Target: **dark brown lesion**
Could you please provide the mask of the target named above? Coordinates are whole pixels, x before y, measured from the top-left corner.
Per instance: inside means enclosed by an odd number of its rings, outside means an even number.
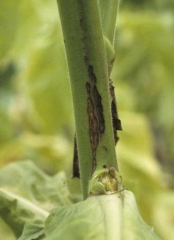
[[[93,167],[92,165],[93,171],[94,171],[96,167],[96,153],[100,138],[103,134],[105,129],[105,126],[103,112],[102,99],[94,83],[90,84],[89,82],[86,82],[87,98],[87,111],[89,122],[89,134],[90,142],[92,150],[92,157],[93,155],[92,161]],[[80,177],[78,162],[78,157],[76,139],[75,140],[75,144],[74,148],[75,148],[74,152],[73,165],[73,177]]]
[[[90,142],[92,150],[93,160],[93,171],[95,170],[96,166],[96,152],[100,137],[99,128],[99,123],[96,112],[96,104],[94,100],[93,91],[93,87],[91,87],[90,83],[87,82],[86,84],[87,94],[88,94],[87,101],[87,110],[89,121],[89,132]]]
[[[96,107],[96,113],[98,121],[99,127],[99,133],[101,137],[104,133],[105,129],[105,124],[103,112],[102,99],[99,93],[95,84],[94,83],[93,90],[93,95]]]
[[[74,138],[74,148],[73,163],[73,173],[72,177],[75,178],[80,178],[80,171],[79,166],[78,155],[77,142],[76,135]]]
[[[118,116],[117,106],[116,102],[116,98],[114,90],[114,87],[111,80],[110,79],[109,85],[110,89],[111,101],[111,108],[112,122],[114,135],[115,145],[116,145],[119,139],[117,132],[118,130],[122,130],[121,122]]]

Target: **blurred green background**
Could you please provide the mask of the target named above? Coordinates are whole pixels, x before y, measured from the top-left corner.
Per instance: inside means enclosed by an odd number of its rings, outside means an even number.
[[[116,60],[112,76],[116,91],[119,116],[122,122],[123,131],[119,132],[120,140],[117,147],[117,155],[121,173],[127,188],[134,192],[141,213],[145,221],[152,226],[162,239],[167,240],[171,239],[174,234],[174,143],[173,139],[174,129],[174,96],[173,92],[174,86],[173,78],[174,74],[174,0],[123,0],[120,4],[115,42]],[[71,181],[74,133],[75,132],[70,88],[58,14],[56,1],[32,0],[25,1],[19,0],[0,0],[0,167],[12,162],[29,159],[36,163],[41,168],[49,174],[53,174],[62,169],[66,171],[69,179],[71,191],[76,194],[75,184],[79,184],[78,180]],[[4,223],[0,223],[0,235],[2,239],[15,239],[7,230]]]

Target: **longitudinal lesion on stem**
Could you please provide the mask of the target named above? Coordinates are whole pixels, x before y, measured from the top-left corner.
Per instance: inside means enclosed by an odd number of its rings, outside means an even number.
[[[89,120],[89,134],[92,151],[93,159],[93,170],[95,169],[96,165],[96,152],[99,141],[98,121],[95,112],[95,106],[93,102],[92,95],[92,91],[90,83],[87,82],[86,84],[87,94],[88,92],[87,103],[87,109]]]
[[[87,109],[89,120],[89,133],[92,151],[93,151],[93,172],[95,171],[96,165],[96,152],[98,144],[100,140],[100,139],[104,133],[105,127],[105,123],[103,113],[102,99],[97,89],[96,85],[95,85],[97,80],[94,73],[93,74],[93,69],[91,65],[90,65],[89,69],[89,73],[91,76],[93,87],[88,81],[86,84],[87,96],[88,94],[87,101]],[[109,84],[109,86],[111,98],[111,108],[112,120],[113,132],[115,144],[116,145],[119,139],[117,132],[118,130],[122,130],[121,122],[118,116],[116,100],[116,98],[112,81],[110,79]],[[80,174],[78,160],[78,151],[76,141],[76,137],[75,139],[74,146],[73,167],[73,177],[80,177]]]

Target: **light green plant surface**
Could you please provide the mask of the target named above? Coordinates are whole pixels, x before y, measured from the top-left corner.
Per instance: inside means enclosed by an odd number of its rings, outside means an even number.
[[[99,239],[103,240],[126,239],[134,240],[139,239],[159,239],[156,235],[153,230],[145,224],[141,218],[137,209],[136,204],[134,197],[132,193],[126,190],[124,190],[121,194],[117,194],[94,196],[90,197],[85,201],[72,206],[67,208],[61,208],[57,210],[53,211],[46,221],[46,235],[48,235],[48,239],[61,239],[63,238],[68,240],[71,239]],[[123,205],[122,200],[124,203]]]
[[[0,8],[1,25],[0,30],[0,82],[1,86],[0,91],[0,166],[5,165],[12,161],[30,158],[37,162],[42,168],[54,173],[63,168],[71,175],[72,143],[74,135],[71,99],[65,60],[58,16],[56,2],[35,1],[19,2],[18,6],[15,1],[1,1]],[[172,119],[173,110],[171,105],[173,97],[173,53],[171,49],[173,45],[173,15],[168,12],[156,14],[145,10],[143,15],[137,12],[120,11],[118,27],[116,38],[116,68],[113,73],[112,80],[116,81],[116,90],[120,117],[122,121],[124,131],[120,135],[120,139],[117,149],[120,169],[124,178],[125,186],[135,193],[136,198],[141,214],[148,224],[154,227],[156,232],[165,240],[171,239],[173,235],[174,197],[173,192],[168,190],[164,180],[169,177],[163,174],[154,156],[153,149],[153,140],[148,120],[143,113],[136,113],[137,107],[150,112],[156,121],[167,129],[165,134],[171,152],[173,151],[172,130]],[[16,239],[4,223],[0,224],[0,235],[4,239]],[[71,191],[75,193],[80,191],[71,184]],[[169,156],[171,164],[173,158]],[[23,193],[18,192],[19,196]]]
[[[25,162],[14,163],[1,169],[0,172],[0,215],[6,223],[13,231],[16,237],[19,238],[22,234],[30,236],[30,239],[36,239],[32,236],[40,236],[44,234],[43,228],[45,219],[49,214],[50,210],[56,207],[65,206],[72,204],[67,186],[65,175],[62,171],[53,177],[48,176],[38,168],[30,161],[23,161]],[[20,240],[24,238],[21,236]]]
[[[136,202],[134,196],[130,191],[124,190],[118,193],[107,195],[90,196],[84,201],[74,204],[70,196],[65,176],[63,172],[55,175],[54,177],[50,177],[43,172],[30,161],[23,161],[11,164],[5,167],[0,170],[0,178],[1,182],[0,191],[0,214],[2,218],[13,232],[8,235],[9,239],[15,239],[14,235],[20,240],[45,239],[45,240],[54,239],[101,239],[110,240],[118,239],[123,240],[129,238],[130,239],[159,239],[151,228],[147,226],[140,216],[138,211]],[[1,227],[5,226],[2,221]],[[46,233],[46,239],[44,237]]]

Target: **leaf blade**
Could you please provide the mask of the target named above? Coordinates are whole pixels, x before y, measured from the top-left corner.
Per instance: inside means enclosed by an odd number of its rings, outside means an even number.
[[[43,226],[45,220],[48,215],[50,210],[56,207],[67,205],[71,204],[70,196],[66,184],[65,174],[61,172],[52,177],[48,176],[34,165],[31,161],[23,161],[11,164],[1,169],[0,170],[0,215],[2,218],[10,227],[14,232],[17,237],[21,236],[24,226],[27,223],[38,224]]]
[[[114,239],[121,240],[160,240],[158,236],[154,233],[153,229],[146,225],[146,224],[142,219],[138,211],[137,205],[134,196],[130,191],[125,190],[120,193],[108,195],[104,195],[92,196],[86,200],[74,205],[67,207],[56,209],[50,214],[45,223],[45,228],[46,236],[45,240],[57,240],[61,239],[72,240],[83,240],[81,239],[90,240],[116,240]]]

